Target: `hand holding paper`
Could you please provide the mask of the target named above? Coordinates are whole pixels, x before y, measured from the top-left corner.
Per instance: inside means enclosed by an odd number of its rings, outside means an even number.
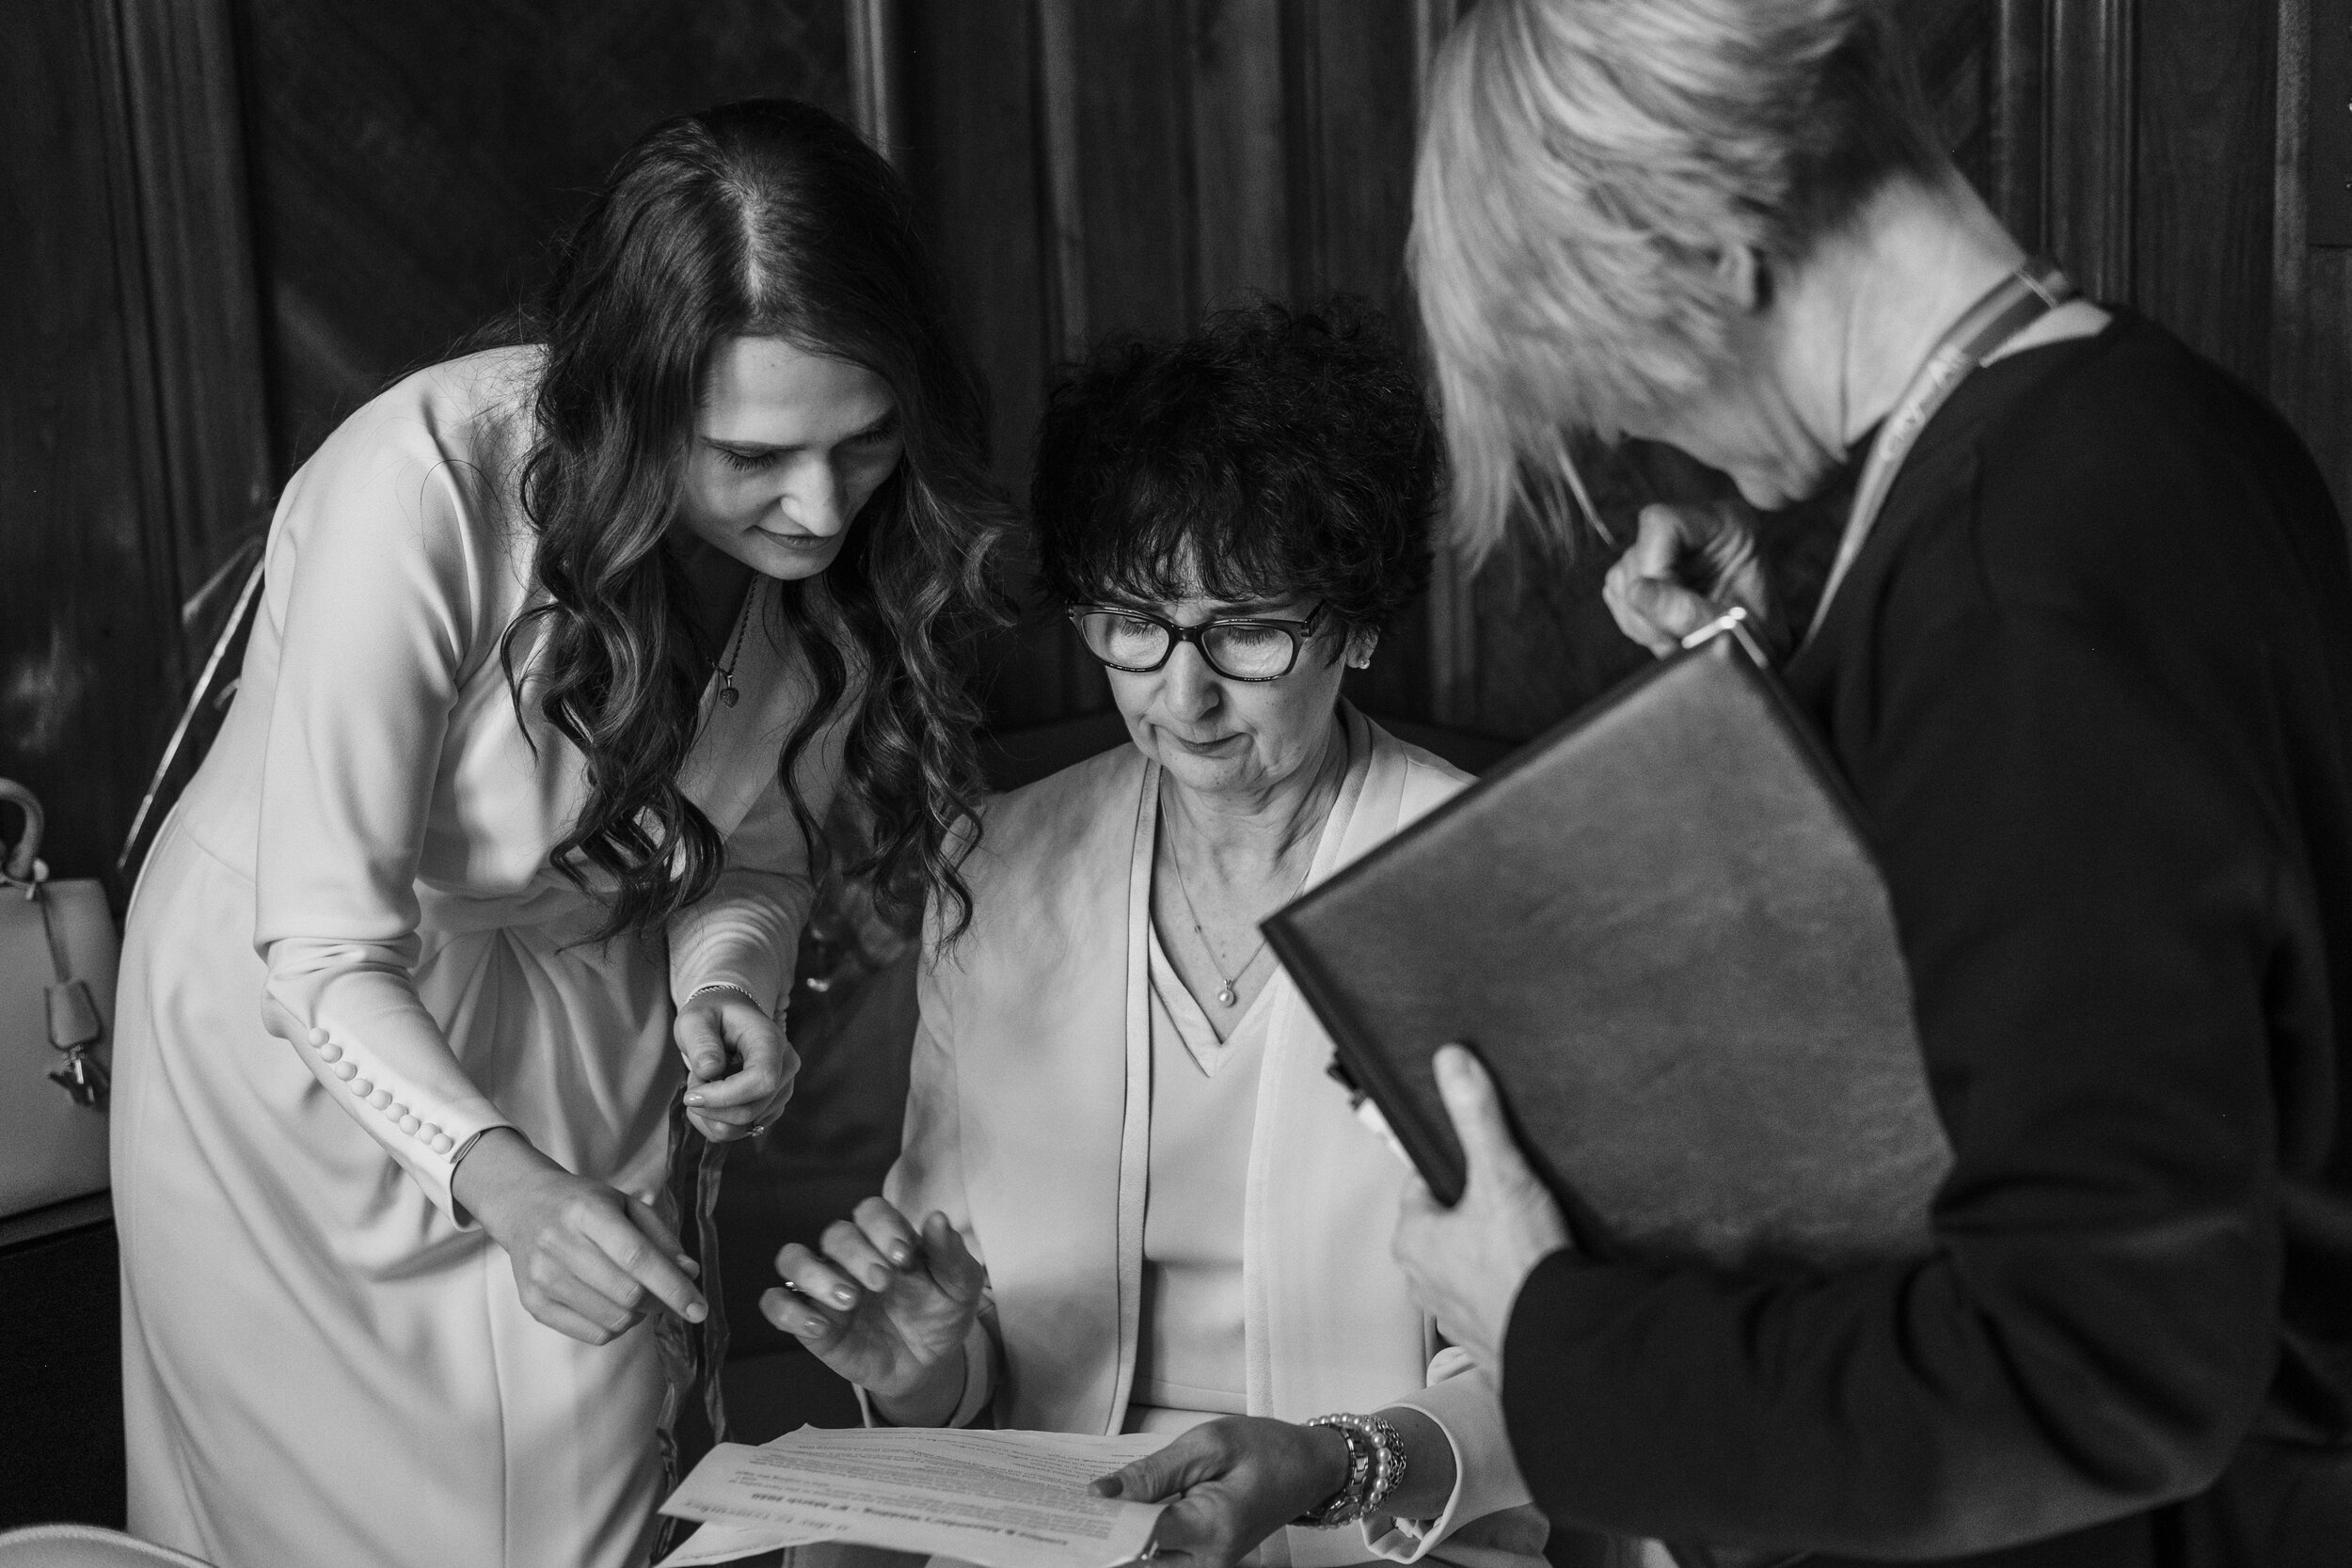
[[[664,1506],[663,1512],[726,1528],[708,1547],[692,1539],[661,1568],[728,1560],[707,1553],[721,1548],[741,1555],[833,1539],[958,1559],[987,1568],[1113,1568],[1139,1558],[1150,1543],[1163,1506],[1100,1497],[1087,1490],[1090,1480],[1164,1447],[1166,1437],[1147,1434],[1113,1437],[1047,1433],[907,1429],[803,1429],[757,1449],[724,1443],[712,1450]]]

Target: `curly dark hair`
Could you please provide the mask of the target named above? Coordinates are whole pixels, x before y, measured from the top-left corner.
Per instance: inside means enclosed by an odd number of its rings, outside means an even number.
[[[818,578],[783,585],[780,636],[807,657],[817,696],[780,751],[779,773],[815,859],[826,841],[802,795],[799,764],[824,728],[846,712],[841,789],[867,833],[864,861],[884,907],[904,917],[936,895],[958,931],[971,906],[957,866],[977,828],[972,809],[982,792],[963,643],[981,625],[1003,618],[994,574],[1010,516],[989,479],[985,385],[949,323],[944,285],[919,240],[912,200],[892,168],[840,120],[804,103],[756,99],[682,116],[656,126],[628,151],[566,243],[537,318],[547,353],[535,397],[539,435],[521,479],[543,601],[507,630],[502,654],[517,707],[530,701],[586,758],[589,797],[555,855],[572,876],[599,870],[614,884],[605,935],[652,927],[709,891],[722,866],[719,834],[677,784],[694,737],[709,657],[688,615],[691,598],[670,540],[706,368],[730,336],[768,336],[871,370],[893,392],[904,442],[902,460],[859,512],[833,565]]]
[[[1326,603],[1343,635],[1379,628],[1424,587],[1430,569],[1430,525],[1441,471],[1440,444],[1422,381],[1379,313],[1344,295],[1310,313],[1266,302],[1216,312],[1182,340],[1118,340],[1100,348],[1053,392],[1038,436],[1031,499],[1043,582],[1068,603],[1165,600],[1198,594],[1234,602],[1295,595]]]

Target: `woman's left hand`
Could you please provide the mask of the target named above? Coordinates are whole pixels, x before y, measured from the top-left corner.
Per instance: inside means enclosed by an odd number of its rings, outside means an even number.
[[[1417,1305],[1435,1319],[1448,1340],[1470,1351],[1482,1366],[1501,1377],[1501,1354],[1518,1291],[1538,1261],[1570,1243],[1569,1230],[1555,1200],[1525,1161],[1513,1139],[1491,1078],[1477,1058],[1459,1045],[1448,1045],[1436,1054],[1436,1078],[1468,1165],[1462,1198],[1450,1210],[1438,1204],[1425,1183],[1416,1180],[1407,1187],[1392,1245]]]
[[[787,1102],[800,1062],[780,1027],[744,993],[731,989],[704,992],[678,1011],[674,1037],[690,1073],[685,1101],[691,1124],[710,1142],[724,1142],[764,1132]]]
[[[1140,1502],[1171,1502],[1158,1524],[1156,1562],[1175,1568],[1229,1568],[1277,1530],[1332,1497],[1348,1481],[1349,1452],[1345,1439],[1330,1428],[1302,1426],[1264,1418],[1225,1416],[1178,1434],[1167,1447],[1091,1483],[1097,1495]]]

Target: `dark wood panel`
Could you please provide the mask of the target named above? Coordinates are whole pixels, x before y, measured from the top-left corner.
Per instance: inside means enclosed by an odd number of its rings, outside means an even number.
[[[2279,10],[2276,55],[2273,295],[2269,335],[2269,392],[2310,445],[2332,485],[2339,509],[2352,508],[2352,248],[2311,246],[2302,188],[2308,174],[2308,135],[2303,107],[2308,90],[2313,0],[2284,0]]]
[[[1281,299],[1291,292],[1291,254],[1294,231],[1287,177],[1290,158],[1281,8],[1259,0],[1196,0],[1190,65],[1196,204],[1196,270],[1203,304],[1215,307],[1254,294]]]
[[[657,0],[424,0],[390,7],[369,0],[234,0],[244,33],[257,223],[266,280],[277,456],[289,469],[343,416],[398,372],[441,356],[455,340],[525,298],[541,280],[548,241],[572,217],[620,150],[659,118],[738,97],[771,94],[803,97],[846,116],[852,111],[843,0],[707,0],[683,8]]]
[[[2136,208],[2133,303],[2256,388],[2268,379],[2273,184],[2269,175],[2276,141],[2274,12],[2246,0],[2140,0],[2137,46]]]
[[[1034,0],[930,0],[906,7],[903,17],[907,144],[902,163],[947,278],[954,309],[993,388],[995,472],[1011,496],[1025,500],[1031,440],[1053,361],[1059,354],[1061,323],[1049,296],[1057,281],[1048,258],[1050,230],[1039,70],[1042,47]],[[1055,622],[1041,611],[1024,537],[1011,578],[1032,611],[1023,626],[991,640],[983,657],[983,689],[992,724],[1015,727],[1056,720],[1066,711],[1069,657]]]
[[[264,527],[273,495],[261,352],[260,299],[252,252],[233,21],[227,0],[185,0],[170,7],[120,5],[120,59],[125,83],[137,236],[151,353],[140,376],[160,450],[173,576],[183,597],[207,580],[246,539]],[[183,645],[182,675],[199,649]]]
[[[1900,16],[1915,53],[1919,76],[1945,144],[1962,172],[1989,199],[1995,199],[1998,86],[1995,68],[2000,58],[2000,33],[1982,0],[1905,0]]]
[[[1990,203],[2015,238],[2031,252],[2045,250],[2046,124],[2046,82],[2047,20],[2045,0],[1998,0],[1993,63]]]
[[[1334,293],[1361,296],[1391,314],[1401,334],[1416,333],[1403,256],[1410,224],[1412,174],[1422,54],[1416,37],[1422,21],[1410,4],[1364,5],[1359,0],[1294,0],[1293,47],[1305,55],[1296,72],[1313,85],[1294,114],[1294,158],[1310,166],[1294,184],[1313,243],[1298,251],[1298,302],[1311,305]],[[1432,641],[1428,605],[1416,599],[1391,625],[1369,670],[1349,675],[1351,699],[1374,714],[1416,721],[1432,717]]]
[[[1084,233],[1089,336],[1181,331],[1194,319],[1200,303],[1192,132],[1191,7],[1160,0],[1087,0],[1074,8],[1076,156]]]
[[[37,0],[0,10],[0,276],[8,279],[11,306],[0,315],[0,360],[13,368],[0,382],[0,773],[30,785],[51,808],[48,861],[61,877],[106,874],[167,721],[176,665],[175,597],[161,451],[149,420],[143,368],[151,361],[136,229],[138,212],[111,8],[70,0]]]
[[[2049,0],[2044,105],[2046,150],[2043,210],[2045,247],[2089,295],[2124,302],[2132,298],[2135,212],[2135,7],[2126,0]]]

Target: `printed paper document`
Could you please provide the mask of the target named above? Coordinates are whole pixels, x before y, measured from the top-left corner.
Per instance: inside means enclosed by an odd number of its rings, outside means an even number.
[[[1096,1497],[1086,1483],[1167,1444],[1165,1433],[1105,1437],[1055,1433],[892,1428],[832,1430],[805,1427],[759,1448],[723,1443],[703,1460],[663,1507],[663,1513],[706,1523],[661,1568],[692,1568],[793,1544],[834,1540],[957,1559],[987,1568],[1112,1568],[1142,1555],[1163,1506]]]

